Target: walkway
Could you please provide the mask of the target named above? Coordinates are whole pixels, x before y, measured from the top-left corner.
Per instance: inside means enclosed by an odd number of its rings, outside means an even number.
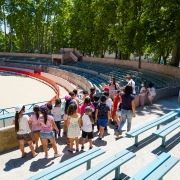
[[[134,138],[127,138],[123,132],[123,136],[116,140],[114,135],[113,126],[108,127],[108,132],[106,133],[104,138],[101,142],[97,140],[97,133],[95,131],[94,146],[100,146],[106,150],[107,152],[92,161],[92,167],[115,153],[127,148],[132,151],[136,153],[136,157],[124,165],[123,165],[121,169],[122,175],[126,180],[155,158],[158,155],[162,152],[167,152],[175,156],[180,158],[180,135],[179,130],[174,131],[169,135],[167,137],[167,141],[168,145],[166,149],[159,147],[161,143],[161,139],[158,139],[150,135],[156,129],[154,128],[139,136],[140,146],[136,147],[132,146],[134,142]],[[31,158],[31,153],[28,153],[25,159],[20,158],[20,152],[18,148],[11,151],[0,154],[0,179],[4,179],[8,180],[15,179],[22,180],[20,179],[25,179],[47,168],[52,165],[57,164],[70,158],[80,153],[70,154],[67,150],[68,146],[65,143],[65,137],[63,137],[57,141],[59,152],[63,152],[63,156],[59,158],[53,159],[53,151],[51,145],[49,145],[49,159],[44,159],[44,154],[41,148],[39,154],[35,159]],[[133,119],[133,128],[134,128],[154,119],[161,115],[179,107],[177,101],[177,96],[172,98],[158,101],[154,106],[150,107],[150,106],[144,109],[140,108],[137,111],[137,115],[136,119]],[[56,179],[64,179],[68,180],[73,178],[85,171],[86,167],[84,164],[79,167],[74,169],[58,178]],[[164,180],[177,180],[180,175],[180,162],[164,177]],[[114,175],[114,171],[103,179],[108,180],[113,179]],[[89,150],[88,149],[89,145],[87,142],[85,145],[85,151]],[[29,148],[26,146],[26,152],[29,152]],[[123,128],[126,129],[126,127]]]

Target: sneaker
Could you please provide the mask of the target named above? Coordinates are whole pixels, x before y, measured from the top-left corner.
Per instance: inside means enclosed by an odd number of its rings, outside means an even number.
[[[102,139],[100,136],[99,138],[100,142]]]
[[[55,156],[54,157],[56,158],[61,156],[63,155],[58,153],[53,155]]]
[[[120,130],[119,133],[120,136],[122,134],[122,130]]]
[[[73,153],[73,151],[69,149],[67,150],[72,153]]]
[[[79,152],[79,149],[76,149],[76,152]]]
[[[118,131],[115,133],[116,137],[119,137],[119,132]]]
[[[82,151],[84,148],[84,146],[82,146],[81,149]]]

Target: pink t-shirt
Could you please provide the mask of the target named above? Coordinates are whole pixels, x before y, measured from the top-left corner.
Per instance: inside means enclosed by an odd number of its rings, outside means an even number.
[[[82,115],[85,111],[85,109],[87,106],[83,104],[81,107],[81,113]],[[89,106],[93,109],[95,109],[93,104],[89,104],[91,105],[87,105]]]
[[[35,114],[33,114],[33,116],[32,114],[30,118],[32,122],[32,130],[35,131],[40,130],[42,128],[38,127],[38,122],[37,118]]]
[[[43,132],[52,132],[53,128],[52,125],[52,121],[54,121],[53,117],[49,115],[48,116],[46,124],[44,122],[44,117],[43,116],[39,117],[38,122],[42,123],[41,124],[40,131]]]

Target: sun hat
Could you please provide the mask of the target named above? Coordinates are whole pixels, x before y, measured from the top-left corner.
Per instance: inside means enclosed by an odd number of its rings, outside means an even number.
[[[15,111],[19,113],[22,109],[24,105],[25,104],[20,104],[15,107]]]
[[[46,105],[42,105],[40,108],[40,110],[41,112],[48,111],[48,107]]]
[[[66,101],[71,99],[71,96],[69,95],[67,95],[64,97]]]

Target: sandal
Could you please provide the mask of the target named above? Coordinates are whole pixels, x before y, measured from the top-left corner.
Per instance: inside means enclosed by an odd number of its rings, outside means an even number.
[[[22,158],[25,158],[26,154],[26,151],[23,156],[22,154]]]

